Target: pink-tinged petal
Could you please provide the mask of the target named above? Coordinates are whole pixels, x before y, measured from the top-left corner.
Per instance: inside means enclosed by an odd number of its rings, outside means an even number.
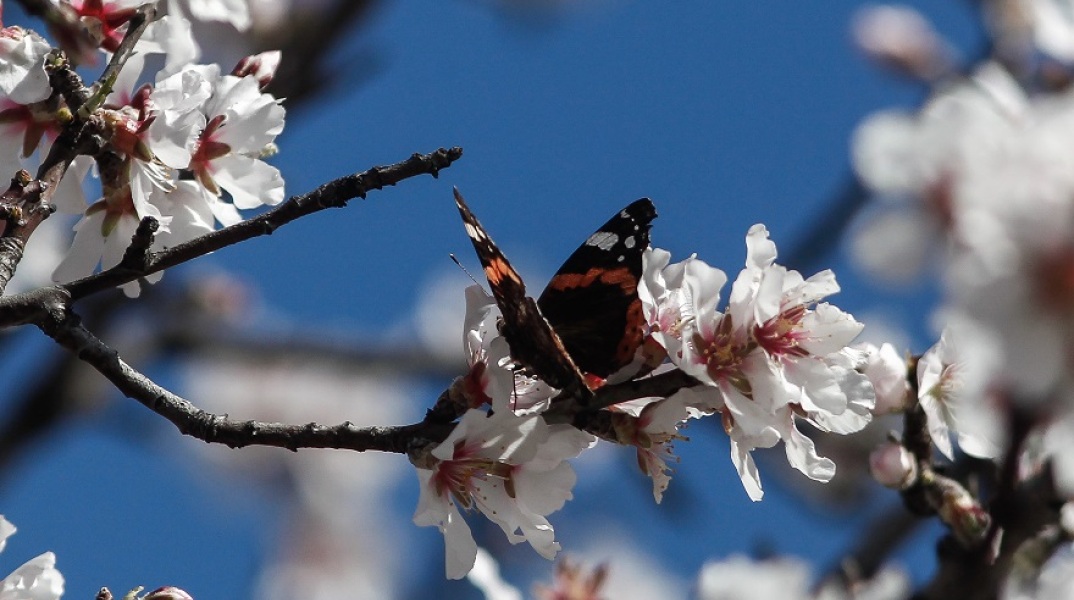
[[[828,303],[823,303],[816,306],[814,311],[807,313],[802,320],[801,327],[806,333],[800,343],[811,355],[822,356],[837,352],[851,343],[861,332],[864,328],[864,324],[856,321],[852,315]]]
[[[824,482],[830,481],[835,473],[835,463],[829,459],[817,456],[813,440],[801,433],[794,424],[793,416],[788,409],[783,420],[784,425],[781,429],[786,455],[791,466],[798,470],[813,480]]]
[[[526,464],[527,472],[543,471],[558,468],[563,461],[577,457],[584,451],[594,446],[597,442],[597,438],[593,435],[568,425],[545,425],[547,436],[540,444],[535,455]]]
[[[876,400],[873,385],[869,378],[858,370],[865,359],[859,351],[848,349],[825,358],[835,376],[846,401],[846,409],[838,414],[822,411],[808,413],[808,420],[821,430],[839,434],[847,434],[859,431],[872,421]]]
[[[742,445],[732,438],[731,443],[731,458],[745,490],[750,499],[757,502],[763,499],[763,492],[760,479],[759,472],[750,452],[752,448]]]
[[[209,208],[214,218],[223,226],[230,226],[241,222],[243,218],[234,205],[223,201],[212,195],[199,184],[198,187],[204,197],[204,200]]]
[[[229,23],[240,32],[249,29],[252,23],[248,0],[190,0],[189,7],[192,16],[198,20],[224,22]]]
[[[500,526],[510,543],[517,544],[526,541],[540,554],[548,559],[552,559],[561,548],[554,538],[554,531],[547,519],[543,515],[532,512],[524,512],[521,507],[506,491],[502,480],[490,478],[485,480],[476,482],[477,492],[483,500],[479,506],[483,514]]]
[[[190,166],[192,156],[197,140],[198,132],[205,127],[205,117],[198,112],[194,111],[183,113],[168,111],[160,112],[150,126],[148,132],[148,144],[153,154],[165,164],[173,168],[182,169]]]
[[[726,408],[733,418],[734,422],[734,429],[739,432],[738,437],[743,441],[748,441],[755,447],[770,447],[779,441],[778,433],[773,427],[773,413],[739,392],[729,385],[724,385],[720,387],[723,394]]]
[[[65,173],[53,197],[52,201],[60,212],[78,214],[86,210],[86,199],[82,183],[86,175],[95,163],[92,157],[83,155],[75,158],[75,159]]]
[[[485,354],[484,344],[494,336],[493,324],[489,322],[490,316],[497,307],[495,300],[480,285],[474,285],[466,288],[465,292],[466,308],[464,319],[464,351],[468,359]]]
[[[798,402],[799,390],[788,382],[784,376],[783,369],[778,362],[769,358],[765,351],[755,350],[747,356],[743,362],[742,370],[749,380],[752,402],[767,413],[773,413],[790,402]]]
[[[862,370],[873,386],[875,393],[875,413],[879,415],[900,412],[907,407],[910,389],[908,380],[908,367],[905,360],[891,343],[884,343],[878,348],[870,344],[859,344],[854,346],[865,353],[865,364]]]
[[[776,317],[780,314],[783,302],[784,278],[786,271],[782,266],[772,266],[759,271],[760,278],[754,289],[753,302],[753,322],[763,324]]]
[[[55,568],[56,558],[52,552],[46,552],[25,563],[5,578],[0,581],[0,598],[15,600],[59,600],[64,592],[65,581],[61,573]]]
[[[667,289],[663,272],[670,262],[671,253],[662,249],[649,247],[643,251],[643,273],[638,290],[638,294],[648,312],[654,308],[658,300],[666,293]]]
[[[75,235],[70,248],[53,273],[52,280],[58,283],[67,283],[92,274],[99,263],[105,246],[105,240],[101,233],[101,227],[106,215],[105,211],[97,211],[82,218],[74,227]]]
[[[47,99],[52,92],[44,66],[44,58],[51,49],[48,43],[37,34],[18,27],[8,27],[0,31],[0,92],[19,104],[29,104]]]
[[[799,304],[812,304],[840,291],[840,287],[836,280],[835,273],[828,268],[817,273],[795,286],[798,288],[789,300]],[[795,276],[800,279],[802,275],[792,271]]]
[[[5,549],[7,539],[17,531],[17,528],[9,521],[0,514],[0,553]]]
[[[257,94],[254,100],[245,104],[238,104],[229,108],[226,112],[227,125],[220,130],[219,141],[227,144],[237,152],[244,153],[258,154],[282,132],[285,124],[286,110],[275,98],[268,94]],[[241,82],[249,82],[256,91],[257,81],[252,78],[245,78]]]
[[[133,215],[125,214],[117,220],[114,228],[104,240],[104,247],[101,257],[101,263],[102,269],[107,269],[119,264],[137,229],[139,221]]]
[[[445,563],[447,578],[459,579],[465,576],[473,566],[478,551],[469,527],[450,498],[439,494],[434,483],[433,471],[418,468],[416,472],[419,479],[420,489],[419,503],[413,519],[414,523],[419,526],[437,526],[445,537]]]
[[[694,315],[699,327],[703,327],[705,323],[711,321],[716,312],[720,297],[720,292],[727,280],[726,274],[721,270],[710,266],[698,259],[687,259],[683,267],[682,284],[686,291],[694,310]]]
[[[747,251],[746,268],[763,269],[773,264],[777,256],[777,252],[775,243],[769,239],[769,233],[766,227],[762,224],[754,224],[748,231],[746,239]]]
[[[257,208],[263,205],[273,206],[284,200],[284,181],[278,169],[262,161],[239,155],[232,154],[213,160],[213,166],[216,170],[214,174],[217,183],[230,194],[234,205],[241,210]]]
[[[567,501],[573,499],[573,489],[577,481],[577,476],[570,464],[566,462],[561,462],[556,467],[549,470],[537,470],[524,467],[515,475],[515,496],[518,501],[529,512],[541,515],[547,515],[562,509]]]
[[[452,506],[452,510],[441,527],[445,540],[445,560],[446,576],[450,579],[461,579],[473,568],[477,554],[477,545],[474,540],[470,529],[460,513]]]
[[[136,45],[136,57],[140,54],[165,54],[166,61],[162,74],[170,74],[175,73],[197,60],[201,55],[201,50],[194,37],[190,22],[180,14],[170,14],[159,18],[148,26]]]
[[[820,411],[836,415],[843,413],[847,406],[847,399],[833,370],[820,359],[811,357],[793,361],[789,361],[784,365],[785,373],[788,381],[801,390],[796,400],[809,413]]]
[[[155,247],[166,248],[173,247],[214,230],[214,214],[207,200],[215,201],[215,198],[206,198],[199,185],[191,181],[180,181],[173,192],[161,195],[164,197],[159,201],[161,211],[171,217],[169,230],[158,234]]]
[[[681,403],[687,409],[707,415],[721,410],[725,407],[722,394],[717,387],[703,385],[687,388],[683,388],[667,399]]]

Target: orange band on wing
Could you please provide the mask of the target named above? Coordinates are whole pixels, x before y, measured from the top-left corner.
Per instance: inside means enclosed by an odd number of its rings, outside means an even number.
[[[519,284],[522,283],[514,269],[504,259],[497,257],[489,258],[487,263],[484,268],[485,274],[491,285],[496,286],[500,285],[504,279],[509,279]]]
[[[589,286],[598,280],[605,285],[614,285],[620,287],[626,295],[635,293],[637,285],[637,279],[627,267],[612,269],[593,268],[582,274],[559,274],[550,281],[548,287],[559,291]]]

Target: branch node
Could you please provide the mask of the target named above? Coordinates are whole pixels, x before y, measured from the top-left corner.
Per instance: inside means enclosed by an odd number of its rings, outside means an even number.
[[[126,250],[120,263],[121,267],[143,274],[147,271],[152,263],[152,254],[150,250],[154,242],[156,233],[159,229],[159,222],[153,217],[144,217],[140,222],[132,238],[131,243]]]

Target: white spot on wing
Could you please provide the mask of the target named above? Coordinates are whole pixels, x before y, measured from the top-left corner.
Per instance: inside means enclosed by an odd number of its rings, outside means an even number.
[[[477,239],[482,240],[486,239],[484,233],[469,223],[464,223],[465,228],[469,236]]]
[[[636,243],[634,236],[629,236],[624,240],[624,244],[626,248],[630,249],[635,247]]]
[[[590,236],[586,241],[585,245],[590,246],[594,246],[602,250],[607,251],[614,247],[614,246],[619,240],[619,236],[611,232],[599,231]]]

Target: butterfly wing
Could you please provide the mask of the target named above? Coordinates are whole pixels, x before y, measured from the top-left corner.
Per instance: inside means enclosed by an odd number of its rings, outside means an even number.
[[[589,237],[564,263],[537,301],[541,313],[561,340],[569,355],[582,372],[606,378],[630,363],[643,339],[645,320],[637,289],[642,273],[643,251],[649,246],[651,224],[657,213],[651,200],[643,198],[632,203],[617,214]]]
[[[455,199],[467,233],[472,242],[502,314],[501,334],[506,338],[513,358],[542,380],[556,388],[587,396],[591,395],[582,375],[557,333],[541,313],[536,302],[525,294],[525,286],[521,278],[469,209],[460,193],[455,189]]]

